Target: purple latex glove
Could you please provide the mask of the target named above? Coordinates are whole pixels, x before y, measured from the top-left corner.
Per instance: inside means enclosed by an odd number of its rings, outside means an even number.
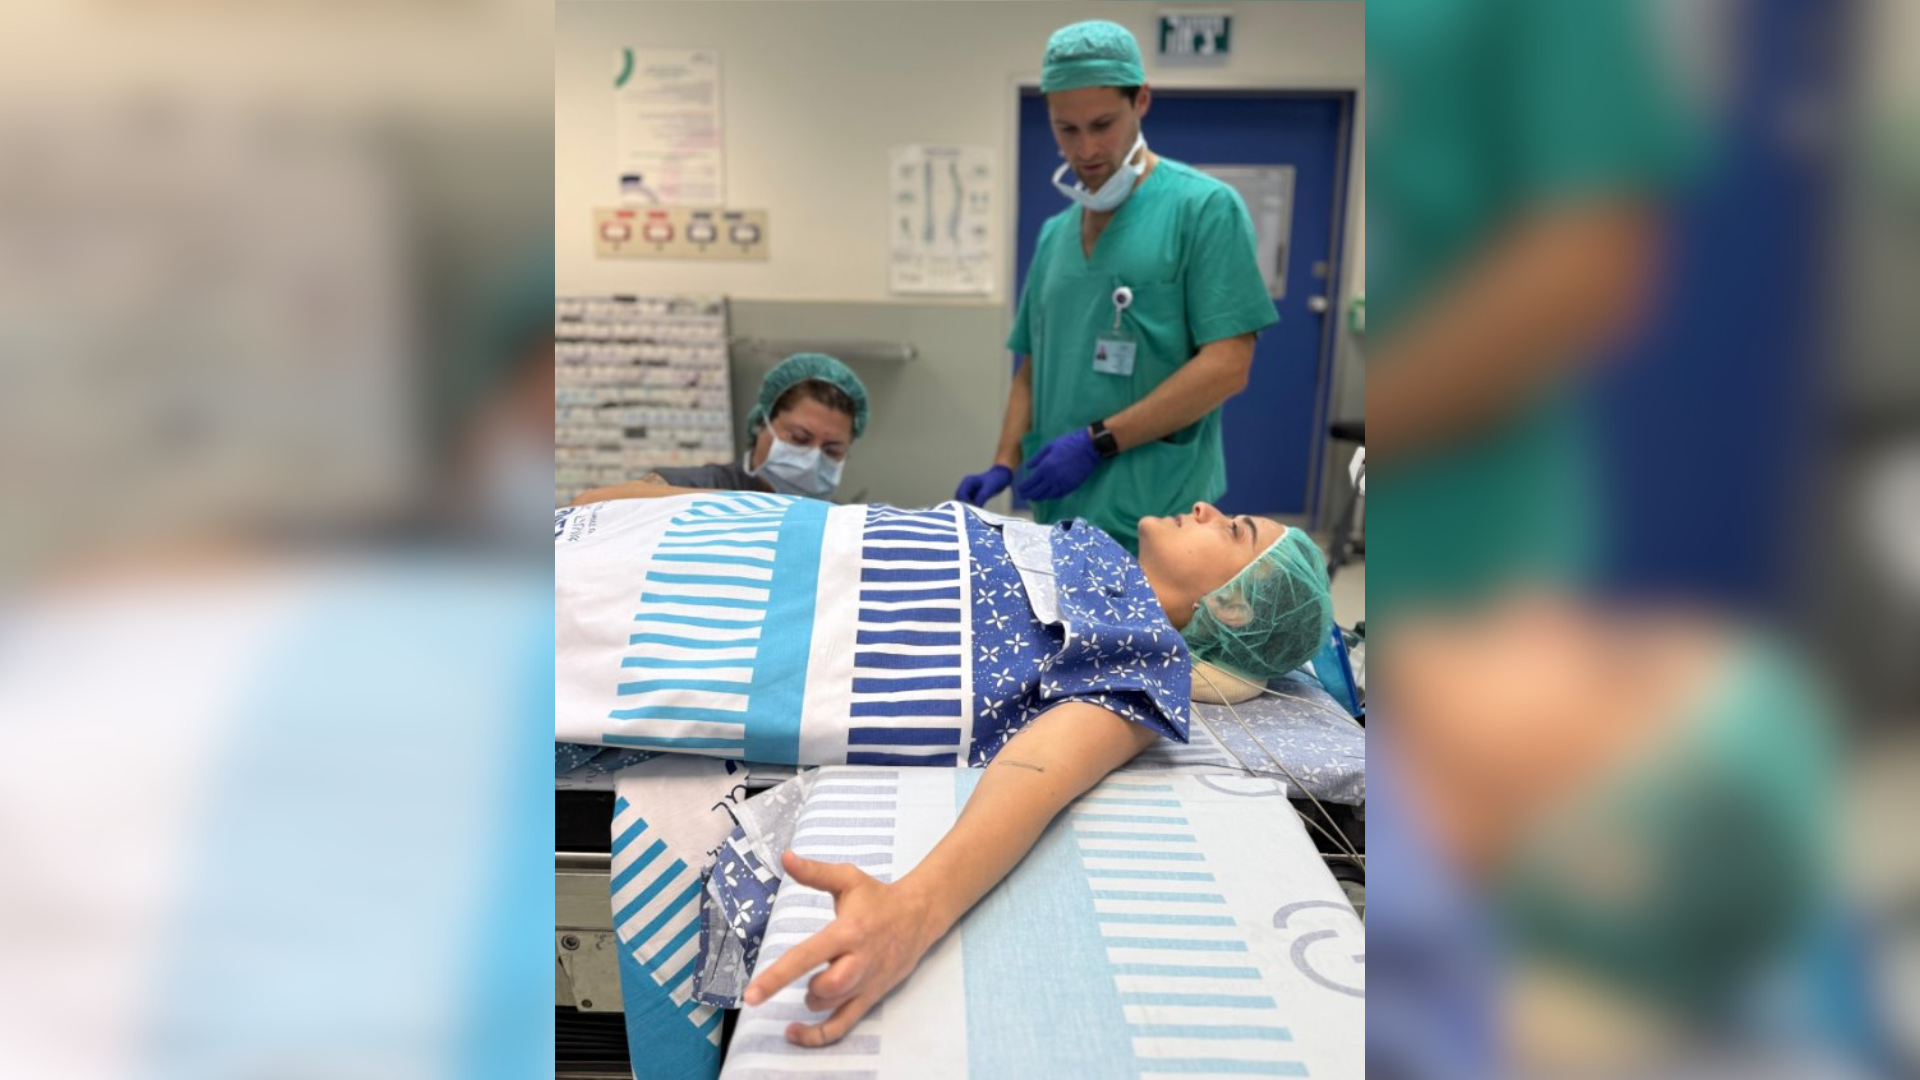
[[[1086,428],[1079,428],[1055,438],[1042,447],[1026,465],[1026,476],[1017,487],[1018,495],[1027,500],[1059,498],[1075,490],[1090,476],[1102,460]]]
[[[1006,465],[996,464],[988,470],[965,477],[958,486],[954,499],[982,508],[987,501],[1006,489],[1012,481],[1012,472]]]

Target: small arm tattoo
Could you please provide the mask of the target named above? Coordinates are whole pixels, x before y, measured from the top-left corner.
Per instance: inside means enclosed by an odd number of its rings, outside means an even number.
[[[1010,759],[1001,758],[996,760],[995,764],[1002,764],[1031,770],[1040,773],[1045,773],[1044,767],[1021,761]]]

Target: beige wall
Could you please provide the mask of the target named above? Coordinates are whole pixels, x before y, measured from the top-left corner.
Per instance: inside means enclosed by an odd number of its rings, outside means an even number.
[[[887,301],[886,164],[890,148],[915,141],[988,145],[998,153],[1003,216],[997,294],[964,302],[1004,304],[1012,273],[1011,233],[1016,80],[1036,81],[1044,42],[1052,29],[1083,18],[1110,18],[1127,26],[1150,48],[1157,4],[1104,2],[862,2],[562,0],[556,11],[555,108],[555,186],[558,288],[563,292],[706,292],[759,300]],[[765,263],[692,264],[594,259],[590,239],[590,210],[614,204],[612,76],[616,49],[625,46],[704,46],[721,50],[728,203],[770,213],[771,256]],[[1364,5],[1347,0],[1303,0],[1283,3],[1214,3],[1203,7],[1235,14],[1234,51],[1229,67],[1164,69],[1148,59],[1148,79],[1156,85],[1357,89],[1364,79]]]

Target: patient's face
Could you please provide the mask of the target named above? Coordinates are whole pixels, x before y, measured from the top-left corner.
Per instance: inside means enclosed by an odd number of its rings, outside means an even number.
[[[1231,516],[1202,501],[1187,513],[1171,517],[1146,517],[1139,521],[1140,564],[1158,590],[1172,590],[1198,598],[1227,583],[1274,542],[1287,527],[1271,519],[1245,515]]]

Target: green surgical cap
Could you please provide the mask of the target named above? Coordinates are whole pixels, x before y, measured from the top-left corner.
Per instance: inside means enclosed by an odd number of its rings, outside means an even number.
[[[1329,579],[1322,553],[1303,530],[1291,527],[1225,585],[1204,597],[1182,634],[1195,657],[1261,682],[1284,675],[1310,660],[1327,638],[1333,619]]]
[[[452,348],[436,366],[438,392],[433,395],[434,419],[448,431],[467,421],[491,396],[502,392],[532,358],[534,346],[554,340],[554,248],[550,232],[498,271],[485,270],[460,290],[463,331],[449,342]]]
[[[1106,21],[1084,21],[1057,30],[1049,39],[1043,63],[1041,90],[1046,93],[1098,86],[1121,87],[1142,85],[1146,82],[1140,51],[1132,34],[1122,26]]]
[[[1695,701],[1658,753],[1638,756],[1532,825],[1493,885],[1510,943],[1523,955],[1547,960],[1688,1018],[1708,1016],[1725,1007],[1794,945],[1827,903],[1836,764],[1832,703],[1807,667],[1779,642],[1749,637],[1730,650],[1718,687]]]
[[[805,381],[817,381],[829,384],[845,392],[854,402],[853,434],[856,439],[863,433],[869,414],[867,390],[856,375],[839,360],[821,353],[799,353],[790,356],[774,367],[762,380],[757,404],[747,417],[747,430],[750,437],[755,436],[771,414],[774,406],[781,396],[794,386]]]

